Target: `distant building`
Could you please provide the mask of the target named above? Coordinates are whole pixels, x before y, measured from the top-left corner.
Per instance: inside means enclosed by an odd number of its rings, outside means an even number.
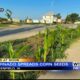
[[[42,17],[41,23],[46,23],[50,24],[51,23],[56,23],[54,22],[58,23],[61,23],[61,19],[59,19],[55,16],[56,15],[52,13],[48,13]]]
[[[40,23],[40,21],[38,20],[33,20],[33,23]]]
[[[52,23],[58,19],[54,16],[54,14],[53,13],[49,13],[45,15],[44,15],[42,19],[43,23]]]
[[[53,14],[51,13],[47,13],[49,14],[44,15],[42,21],[43,19],[43,23],[53,23]]]
[[[57,23],[62,23],[62,20],[61,19],[57,19]]]
[[[40,20],[40,23],[46,23],[45,20],[41,19],[43,20]]]
[[[19,19],[13,18],[12,21],[16,23],[19,23],[21,21]]]
[[[33,20],[31,19],[27,19],[26,18],[25,23],[33,23]]]
[[[21,21],[19,19],[13,18],[12,17],[12,21],[15,23],[19,23]],[[8,21],[11,21],[9,18]]]
[[[0,18],[0,23],[8,23],[8,20],[5,18]]]

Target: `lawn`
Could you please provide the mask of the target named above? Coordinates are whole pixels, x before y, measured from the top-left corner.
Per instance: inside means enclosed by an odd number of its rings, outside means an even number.
[[[0,22],[0,27],[8,27],[10,25],[8,24],[1,24]]]
[[[3,24],[0,23],[0,27],[2,28],[3,27],[7,27],[14,26],[12,27],[24,25],[21,23],[10,23],[12,24],[9,23],[5,24],[7,23]]]

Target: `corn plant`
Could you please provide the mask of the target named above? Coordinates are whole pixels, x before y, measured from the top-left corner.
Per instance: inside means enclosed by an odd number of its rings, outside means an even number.
[[[46,28],[46,30],[44,36],[44,43],[42,48],[39,44],[38,47],[38,52],[37,57],[39,62],[40,58],[39,60],[40,54],[44,53],[43,54],[43,59],[45,63],[47,60],[48,53],[49,54],[51,54],[51,57],[49,58],[52,58],[52,61],[56,61],[56,59],[61,58],[62,58],[66,55],[63,54],[64,48],[62,45],[66,42],[64,42],[65,40],[64,41],[65,37],[64,38],[65,35],[63,34],[66,32],[62,31],[62,29],[59,25],[56,29],[57,30],[50,31],[50,29]],[[43,53],[42,51],[43,48]],[[63,33],[63,32],[64,32],[64,33]]]
[[[48,40],[49,48],[49,52],[47,53],[51,54],[51,57],[50,57],[52,61],[54,55],[54,51],[53,47],[54,43],[54,30],[50,31],[49,29],[50,34],[49,32]]]
[[[55,56],[54,54],[54,60],[61,58],[64,58],[65,56],[64,52],[63,54],[64,49],[65,39],[65,33],[63,28],[59,25],[55,28],[57,28],[55,32],[55,41],[53,47],[54,45],[53,50],[54,48],[54,52]]]
[[[43,52],[43,48],[38,45],[37,46],[37,50],[35,56],[37,61],[40,62],[42,58]]]
[[[8,43],[4,46],[6,46],[6,50],[9,55],[9,58],[13,59],[14,58],[19,58],[21,53],[28,47],[25,46],[21,48],[16,51],[13,49],[13,47],[12,43],[8,42],[10,43]],[[11,79],[15,79],[15,73],[14,72],[10,72]]]
[[[40,40],[38,45],[37,43],[37,49],[35,53],[36,60],[39,62],[40,62],[42,57],[43,51],[43,47],[41,47],[41,43]],[[41,37],[41,33],[39,31],[38,37],[39,35],[39,40]]]
[[[49,41],[50,43],[49,38],[49,29],[47,28],[45,32],[44,39],[44,59],[43,57],[44,61],[45,63],[46,61],[47,56],[49,49]]]
[[[9,55],[9,58],[19,58],[21,53],[28,48],[26,47],[28,46],[23,46],[18,49],[19,50],[14,50],[13,48],[13,44],[9,42],[9,43],[6,44],[5,47],[6,45],[6,50]]]

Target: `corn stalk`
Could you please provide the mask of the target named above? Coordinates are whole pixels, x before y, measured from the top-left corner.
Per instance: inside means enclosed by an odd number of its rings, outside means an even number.
[[[37,44],[37,48],[35,56],[37,61],[40,62],[41,60],[41,59],[43,52],[43,48],[41,46],[40,37],[41,39],[41,34],[40,31],[38,35],[39,37],[39,43]]]
[[[50,43],[49,38],[49,29],[47,28],[45,32],[44,39],[44,62],[46,62],[47,58],[46,60],[47,56],[49,49],[49,41]]]
[[[6,46],[5,44],[7,53],[9,53],[9,58],[11,59],[15,58],[19,58],[21,53],[28,47],[25,46],[16,51],[13,49],[12,43],[9,42],[9,44],[8,42]],[[15,73],[11,71],[10,73],[11,79],[15,79]]]

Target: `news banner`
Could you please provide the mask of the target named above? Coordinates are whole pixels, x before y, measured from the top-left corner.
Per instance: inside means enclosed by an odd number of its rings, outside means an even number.
[[[80,63],[66,62],[23,62],[12,60],[13,61],[8,61],[8,58],[7,60],[5,59],[4,58],[2,62],[0,59],[0,70],[80,70]]]

